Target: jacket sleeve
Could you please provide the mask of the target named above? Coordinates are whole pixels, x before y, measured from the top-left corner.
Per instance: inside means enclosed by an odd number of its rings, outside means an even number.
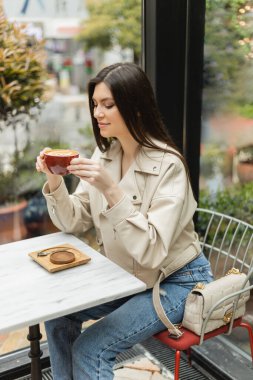
[[[103,211],[103,215],[108,218],[114,229],[115,233],[115,238],[119,239],[129,254],[142,266],[148,268],[159,268],[169,253],[170,249],[176,242],[183,230],[192,222],[192,218],[196,208],[196,202],[194,199],[189,181],[182,163],[176,161],[171,165],[169,165],[160,179],[152,196],[151,196],[147,212],[142,213],[135,208],[130,199],[126,196],[119,202],[110,209]]]
[[[50,193],[47,182],[43,187],[42,192],[45,197],[47,204],[48,211],[51,219],[55,226],[64,232],[71,233],[82,233],[88,231],[93,225],[90,209],[88,190],[86,185],[83,180],[78,186],[78,188],[74,195],[69,195],[68,191],[66,187],[63,178],[60,185],[54,192]]]
[[[45,197],[49,214],[52,221],[57,228],[64,232],[71,233],[84,233],[94,226],[90,208],[89,190],[88,190],[90,185],[84,181],[80,181],[73,195],[69,195],[63,179],[60,185],[53,193],[49,193],[49,188],[47,182],[43,187],[42,192]],[[97,147],[92,155],[92,159],[98,159],[100,153]]]

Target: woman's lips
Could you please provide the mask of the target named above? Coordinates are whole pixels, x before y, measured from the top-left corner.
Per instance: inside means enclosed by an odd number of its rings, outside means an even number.
[[[108,126],[110,124],[108,123],[98,123],[99,128],[102,129]]]

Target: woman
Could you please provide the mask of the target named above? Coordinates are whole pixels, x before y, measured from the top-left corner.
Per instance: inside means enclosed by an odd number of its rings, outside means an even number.
[[[178,151],[163,123],[156,104],[150,82],[140,67],[131,63],[118,63],[105,68],[99,72],[97,76],[89,82],[88,91],[90,110],[94,133],[98,147],[91,159],[81,157],[72,160],[68,170],[81,179],[74,195],[69,195],[61,176],[51,174],[45,164],[43,150],[37,159],[36,168],[47,175],[47,181],[43,189],[52,221],[60,230],[71,233],[82,233],[95,226],[98,244],[102,253],[147,284],[148,290],[140,294],[131,296],[46,322],[46,328],[53,374],[55,380],[85,379],[96,380],[106,380],[113,379],[113,367],[116,355],[164,329],[164,325],[157,315],[152,300],[152,288],[157,280],[162,266],[167,267],[171,273],[161,284],[161,301],[167,317],[175,324],[182,321],[186,296],[198,281],[207,282],[213,280],[209,263],[201,252],[192,219],[196,205],[192,192],[185,160]],[[81,333],[82,323],[90,319],[99,320]]]

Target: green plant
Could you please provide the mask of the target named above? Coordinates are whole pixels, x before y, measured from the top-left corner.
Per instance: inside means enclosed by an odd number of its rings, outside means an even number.
[[[253,145],[247,145],[249,146],[245,146],[238,149],[238,156],[239,162],[244,163],[249,163],[253,164]]]
[[[204,174],[205,178],[211,178],[217,175],[217,173],[221,173],[225,176],[231,175],[232,167],[232,159],[229,155],[227,148],[218,144],[212,143],[202,145],[203,151],[200,158],[201,172]]]
[[[213,195],[209,191],[203,190],[200,192],[199,207],[227,215],[251,224],[253,223],[253,201],[252,197],[253,187],[253,182],[242,185],[235,185],[223,191],[219,191]],[[251,230],[245,230],[244,226],[233,221],[230,221],[226,218],[222,218],[218,215],[213,216],[211,214],[199,212],[197,216],[197,220],[196,227],[201,240],[206,239],[206,241],[211,247],[215,240],[215,245],[235,252],[239,249],[244,250],[248,247],[241,245],[242,236],[250,238]],[[206,236],[207,227],[209,230],[208,236]]]
[[[6,123],[1,123],[1,127],[12,122],[13,117],[19,114],[23,114],[33,116],[34,109],[38,108],[43,99],[46,89],[45,78],[46,80],[46,70],[43,61],[44,50],[43,49],[43,42],[38,40],[34,37],[28,35],[25,31],[25,27],[9,22],[5,17],[0,7],[0,98],[0,119]]]
[[[0,205],[3,204],[10,202],[10,203],[16,199],[15,188],[14,183],[14,179],[12,173],[7,171],[8,172],[2,173],[0,171]]]
[[[200,165],[201,163],[201,172],[205,174],[206,177],[212,177],[215,173],[216,169],[217,169],[222,172],[222,167],[224,155],[224,153],[221,149],[220,146],[213,144],[206,145],[204,147],[203,152],[201,156],[201,160]]]
[[[13,152],[9,156],[8,162],[1,160],[0,175],[0,205],[17,200],[24,190],[31,191],[38,183],[36,176],[31,176],[31,170],[34,170],[34,164],[35,156],[31,157],[29,155],[30,146],[29,129],[30,121],[37,118],[43,103],[46,99],[45,95],[47,91],[46,79],[47,75],[46,68],[44,62],[44,54],[43,41],[39,41],[34,37],[27,34],[24,26],[9,22],[4,14],[0,3],[0,132],[10,129],[10,137],[13,132],[13,147],[9,150]],[[17,130],[22,128],[23,136],[26,136],[26,142],[21,147],[18,143]],[[8,157],[3,148],[2,154]]]
[[[201,190],[199,200],[199,207],[214,210],[223,213],[227,214],[234,217],[242,220],[251,224],[253,223],[253,200],[252,196],[253,192],[253,182],[249,182],[242,185],[237,184],[224,190],[218,192],[214,194],[207,190]]]
[[[15,202],[21,198],[27,198],[37,192],[42,186],[45,179],[44,179],[42,175],[36,172],[35,167],[35,160],[36,156],[41,148],[40,143],[36,144],[28,145],[22,152],[22,153],[17,161],[14,155],[8,164],[9,165],[4,165],[4,156],[5,155],[1,154],[0,159],[1,164],[0,167],[0,205],[4,205]]]
[[[245,103],[247,104],[243,104],[235,107],[235,108],[239,114],[246,118],[252,119],[253,117],[253,104]]]
[[[141,49],[141,0],[86,0],[86,4],[89,14],[89,18],[84,21],[78,39],[83,42],[87,50],[94,47],[98,47],[104,50],[108,50],[118,45],[121,49],[132,49],[135,63],[138,63],[140,59]]]
[[[214,112],[227,110],[231,111],[240,99],[241,104],[248,103],[251,98],[251,94],[252,82],[248,75],[243,74],[252,72],[252,53],[251,51],[252,25],[250,14],[251,10],[251,6],[248,1],[242,0],[206,0],[205,46],[204,59],[204,83],[205,89],[204,94],[205,100],[203,103],[203,113],[208,116]],[[242,79],[246,85],[242,86]],[[243,88],[242,92],[239,91]]]
[[[78,132],[83,138],[82,140],[83,142],[81,146],[87,156],[91,156],[94,150],[96,145],[95,142],[92,125],[90,123],[86,123],[86,124],[83,128],[79,128]]]

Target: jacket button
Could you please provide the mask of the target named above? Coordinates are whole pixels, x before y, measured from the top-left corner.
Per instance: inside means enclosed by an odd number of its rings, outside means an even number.
[[[157,169],[157,167],[155,165],[153,168],[153,171],[156,171]]]
[[[136,200],[137,198],[136,194],[135,196],[134,194],[133,199]]]

